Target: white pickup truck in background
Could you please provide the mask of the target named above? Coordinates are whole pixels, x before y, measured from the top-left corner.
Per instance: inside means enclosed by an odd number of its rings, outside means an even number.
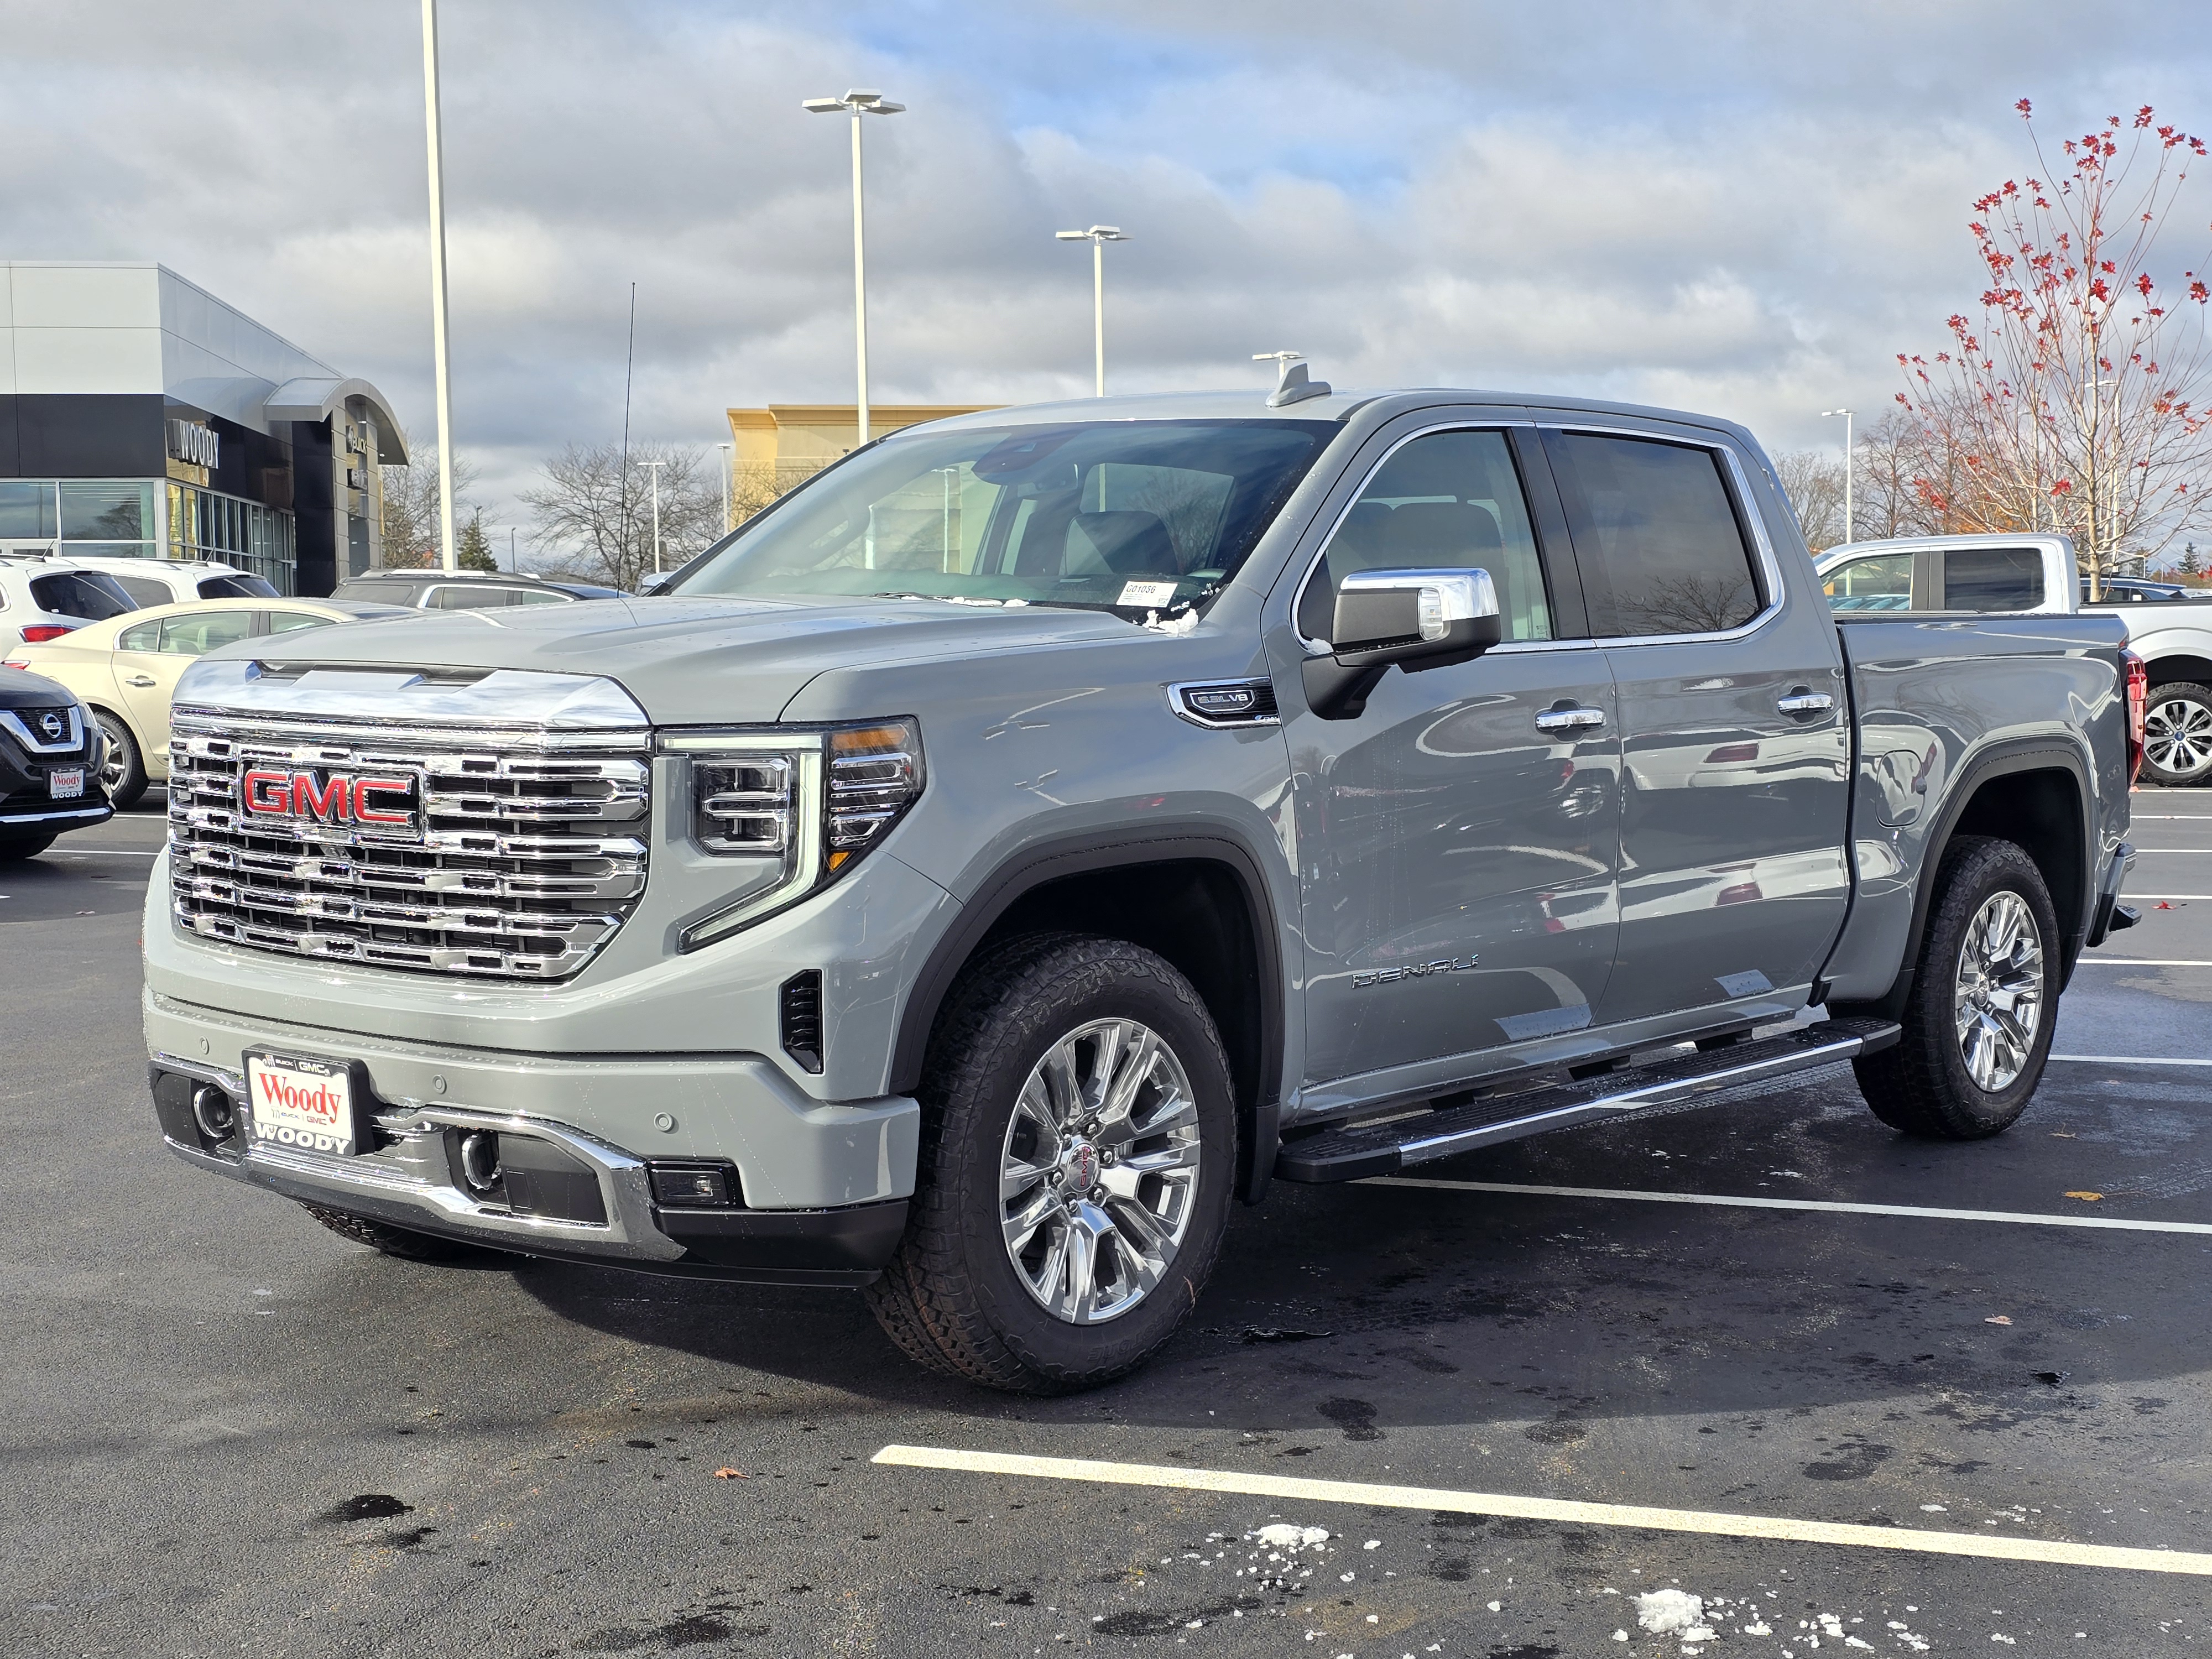
[[[2151,690],[2145,721],[2144,780],[2172,787],[2212,781],[2212,592],[2198,593],[2168,584],[2108,577],[2100,600],[2091,605],[2071,539],[2061,534],[1916,537],[1858,542],[1832,548],[1815,559],[1832,609],[2030,614],[2111,613],[2123,618],[2130,649],[2146,662]]]

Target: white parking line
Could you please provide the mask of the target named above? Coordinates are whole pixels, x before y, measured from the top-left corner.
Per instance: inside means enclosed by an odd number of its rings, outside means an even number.
[[[2109,1065],[2195,1067],[2212,1067],[2212,1059],[2172,1058],[2133,1056],[2087,1055],[2054,1053],[2048,1057],[2051,1060],[2074,1063]]]
[[[2119,958],[2083,954],[2077,961],[2078,965],[2144,966],[2206,968],[2212,967],[2212,959],[2155,959]]]
[[[2071,1228],[2212,1235],[2212,1224],[2148,1220],[2100,1216],[2016,1212],[1749,1196],[1675,1193],[1634,1189],[1604,1189],[1402,1176],[1374,1176],[1356,1184],[1465,1192],[1601,1200],[2041,1225]]]
[[[142,850],[64,847],[55,850],[65,855],[87,856],[121,856],[154,858],[158,856],[161,849]]]
[[[2212,895],[2203,895],[2179,893],[2124,891],[2122,896],[2127,899],[2153,901],[2160,900],[2202,901],[2212,898]]]
[[[878,1465],[1243,1495],[1310,1502],[1365,1505],[1715,1535],[2212,1577],[2212,1554],[1662,1508],[1176,1467],[892,1444],[884,1447],[871,1461]]]
[[[2212,823],[2212,815],[2153,814],[2132,813],[2130,822],[2155,821],[2203,822]]]

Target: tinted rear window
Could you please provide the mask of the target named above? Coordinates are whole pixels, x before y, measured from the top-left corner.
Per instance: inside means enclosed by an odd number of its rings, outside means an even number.
[[[2042,603],[2045,596],[2043,562],[2039,550],[2031,547],[2009,549],[1954,549],[1945,552],[1944,606],[1948,610],[1991,612],[2029,610]]]
[[[1757,615],[1762,605],[1752,562],[1716,452],[1703,447],[1580,433],[1546,434],[1565,503],[1594,635],[1615,637],[1713,633],[1742,626]]]
[[[104,620],[140,608],[131,597],[113,578],[97,571],[72,571],[49,574],[33,578],[29,585],[33,602],[41,611],[94,621]]]
[[[222,574],[202,579],[198,584],[198,595],[204,599],[270,598],[278,596],[278,590],[264,578],[245,574]]]

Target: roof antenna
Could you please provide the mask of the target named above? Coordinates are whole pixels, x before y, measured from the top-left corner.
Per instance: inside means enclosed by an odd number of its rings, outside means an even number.
[[[1255,354],[1253,361],[1273,361],[1279,364],[1279,384],[1266,403],[1269,408],[1280,408],[1313,398],[1328,396],[1333,390],[1328,382],[1310,380],[1300,352],[1287,350]]]

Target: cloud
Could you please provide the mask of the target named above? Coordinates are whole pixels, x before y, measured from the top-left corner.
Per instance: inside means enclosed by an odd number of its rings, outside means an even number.
[[[1832,440],[1816,410],[1887,401],[1895,350],[1925,346],[1979,285],[1963,222],[1974,193],[2028,167],[2012,99],[2033,94],[2057,131],[2148,100],[2198,126],[2212,27],[2172,9],[2118,8],[2089,33],[2050,1],[1838,7],[1407,0],[1382,8],[1288,0],[819,6],[447,0],[442,9],[457,433],[500,520],[542,456],[620,432],[631,283],[638,285],[632,432],[648,440],[716,442],[725,405],[851,398],[849,175],[843,121],[804,114],[800,98],[876,84],[912,108],[867,128],[872,366],[879,401],[1021,401],[1089,391],[1088,251],[1054,242],[1054,228],[1119,222],[1133,239],[1109,249],[1110,380],[1124,390],[1267,382],[1251,352],[1294,346],[1337,384],[1470,384],[1668,402],[1743,418],[1778,448]],[[0,154],[15,257],[159,258],[392,398],[418,433],[431,426],[419,43],[408,8],[325,10],[255,1],[195,11],[125,0],[95,9],[9,5],[11,142]]]

